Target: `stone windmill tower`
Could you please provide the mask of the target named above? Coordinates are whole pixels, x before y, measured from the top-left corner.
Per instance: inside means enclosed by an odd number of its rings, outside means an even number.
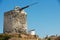
[[[27,28],[27,27],[26,16],[27,18],[26,12],[23,12],[25,11],[21,9],[17,6],[16,5],[15,9],[4,13],[4,33],[17,33],[26,32]],[[21,11],[20,12],[20,10],[21,10]]]
[[[10,10],[10,11],[4,13],[4,33],[26,33],[27,27],[27,19],[26,21],[27,16],[26,11],[25,13],[23,9],[25,9],[33,5],[37,4],[38,3],[35,3],[28,5],[22,8],[19,8],[17,5],[14,10]]]

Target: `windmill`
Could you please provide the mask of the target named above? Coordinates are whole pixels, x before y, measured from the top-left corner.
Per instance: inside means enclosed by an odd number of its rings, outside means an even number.
[[[36,2],[37,3],[33,3],[31,4],[21,8],[17,6],[17,7],[14,8],[16,9],[6,12],[5,11],[5,15],[4,19],[5,17],[4,22],[5,22],[4,25],[4,33],[7,32],[11,32],[9,33],[14,32],[18,33],[25,32],[26,32],[27,27],[26,29],[27,22],[26,21],[26,16],[25,12],[23,10],[27,8],[36,4],[38,3]],[[24,13],[22,13],[23,11]],[[6,14],[7,14],[7,15],[6,16]]]

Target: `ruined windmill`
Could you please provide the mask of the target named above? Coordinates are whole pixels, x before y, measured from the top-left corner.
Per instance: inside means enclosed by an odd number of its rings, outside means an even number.
[[[14,10],[11,10],[7,12],[5,12],[4,17],[4,33],[26,33],[27,27],[27,23],[26,19],[27,15],[25,11],[24,13],[24,9],[25,9],[33,5],[34,5],[38,3],[33,3],[33,4],[25,6],[26,7],[19,8],[17,5]]]

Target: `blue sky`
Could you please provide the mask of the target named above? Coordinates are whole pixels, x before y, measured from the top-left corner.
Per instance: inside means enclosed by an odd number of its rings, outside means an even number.
[[[13,10],[15,6],[18,6],[23,7],[30,4],[36,2],[40,2],[38,4],[30,7],[24,10],[27,12],[27,20],[28,26],[28,30],[33,29],[35,29],[36,33],[37,34],[41,37],[45,37],[47,35],[53,35],[57,34],[60,35],[60,30],[59,32],[60,28],[60,0],[0,0],[0,33],[3,33],[4,21],[4,12],[11,10]]]

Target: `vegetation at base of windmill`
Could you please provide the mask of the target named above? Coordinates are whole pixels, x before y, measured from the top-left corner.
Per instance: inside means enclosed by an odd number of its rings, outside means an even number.
[[[48,38],[48,40],[51,40],[51,38]]]
[[[11,36],[4,34],[0,34],[0,40],[9,40],[7,39],[11,38]]]
[[[18,36],[20,38],[22,38],[20,33]]]

